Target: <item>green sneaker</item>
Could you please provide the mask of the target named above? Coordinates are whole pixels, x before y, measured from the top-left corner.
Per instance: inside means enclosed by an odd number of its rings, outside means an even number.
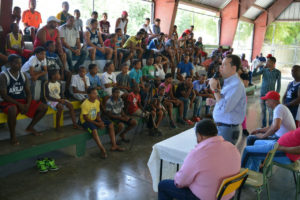
[[[55,160],[51,158],[45,158],[44,160],[47,168],[50,170],[55,171],[59,169],[55,164]]]
[[[36,161],[37,168],[39,169],[40,173],[44,173],[48,172],[48,168],[45,163],[45,160],[39,159]]]

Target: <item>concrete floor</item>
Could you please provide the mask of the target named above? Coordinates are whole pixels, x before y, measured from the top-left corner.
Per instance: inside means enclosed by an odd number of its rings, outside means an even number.
[[[47,156],[55,158],[57,165],[61,168],[57,171],[40,174],[35,167],[35,162],[36,158],[28,159],[12,164],[0,167],[0,199],[3,200],[49,200],[107,200],[111,199],[116,200],[145,200],[156,199],[157,195],[152,189],[151,178],[147,166],[147,162],[151,153],[153,144],[181,132],[189,127],[182,127],[170,132],[168,128],[163,129],[164,136],[157,138],[149,137],[146,131],[136,137],[136,144],[132,150],[123,153],[109,152],[109,158],[105,160],[100,158],[99,150],[93,144],[93,140],[90,143],[91,148],[87,149],[85,156],[78,158],[74,156],[75,148],[71,147],[43,155],[41,157]],[[295,199],[295,186],[291,172],[274,167],[273,175],[270,181],[271,200]],[[253,130],[260,125],[260,118],[259,114],[260,110],[257,91],[255,95],[248,97],[248,129]],[[241,199],[249,200],[256,199],[256,195],[253,189],[249,188],[243,188]],[[238,148],[242,149],[245,143],[245,138],[241,137]],[[282,91],[285,91],[287,81],[283,81],[283,86]],[[262,194],[262,199],[267,199],[265,191]],[[102,139],[107,142],[107,137]],[[105,147],[109,150],[109,144]],[[122,145],[128,148],[130,146]]]

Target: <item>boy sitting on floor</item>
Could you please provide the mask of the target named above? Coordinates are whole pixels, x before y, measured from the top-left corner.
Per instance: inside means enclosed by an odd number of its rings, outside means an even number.
[[[101,151],[101,154],[102,158],[106,158],[107,154],[105,149],[100,140],[97,129],[99,128],[101,129],[108,128],[109,134],[111,140],[112,146],[110,150],[113,151],[124,151],[124,149],[120,147],[116,144],[116,141],[114,127],[112,122],[108,120],[102,120],[100,116],[100,103],[98,99],[97,89],[90,87],[87,90],[88,98],[82,103],[81,108],[80,121],[81,125],[91,133],[98,146]]]
[[[69,109],[74,129],[75,128],[79,128],[79,127],[76,122],[76,118],[73,106],[68,100],[64,99],[64,96],[62,92],[62,88],[60,82],[59,83],[60,77],[59,71],[54,69],[54,70],[49,71],[49,81],[45,83],[45,100],[46,100],[49,107],[56,111],[56,130],[60,130],[60,120],[63,109],[66,107]]]
[[[86,70],[84,66],[80,66],[82,67],[79,67],[79,72],[77,75],[73,75],[72,78],[72,82],[71,87],[72,85],[73,94],[74,98],[80,101],[82,101],[86,99],[87,97],[87,90],[90,85],[90,83],[89,79],[86,75]]]

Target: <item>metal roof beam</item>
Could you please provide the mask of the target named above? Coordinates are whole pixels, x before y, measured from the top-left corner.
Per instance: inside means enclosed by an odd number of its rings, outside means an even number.
[[[180,0],[179,3],[195,7],[205,10],[213,12],[220,13],[220,9],[207,5],[202,4],[197,2],[195,2],[191,0]]]
[[[274,20],[275,21],[278,16],[295,0],[276,0],[268,9],[268,13],[267,26],[271,24]]]
[[[250,7],[254,5],[255,0],[240,0],[239,5],[239,18],[241,18],[247,11]]]

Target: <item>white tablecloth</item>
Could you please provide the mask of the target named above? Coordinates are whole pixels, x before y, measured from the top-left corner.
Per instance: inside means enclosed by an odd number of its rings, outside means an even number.
[[[153,185],[153,189],[156,193],[158,191],[158,187],[160,172],[160,161],[161,159],[168,162],[179,164],[183,164],[183,162],[188,153],[196,146],[197,142],[194,128],[185,131],[179,134],[158,143],[153,146],[153,149],[147,164],[150,171],[152,178]],[[173,174],[175,173],[174,171]]]

